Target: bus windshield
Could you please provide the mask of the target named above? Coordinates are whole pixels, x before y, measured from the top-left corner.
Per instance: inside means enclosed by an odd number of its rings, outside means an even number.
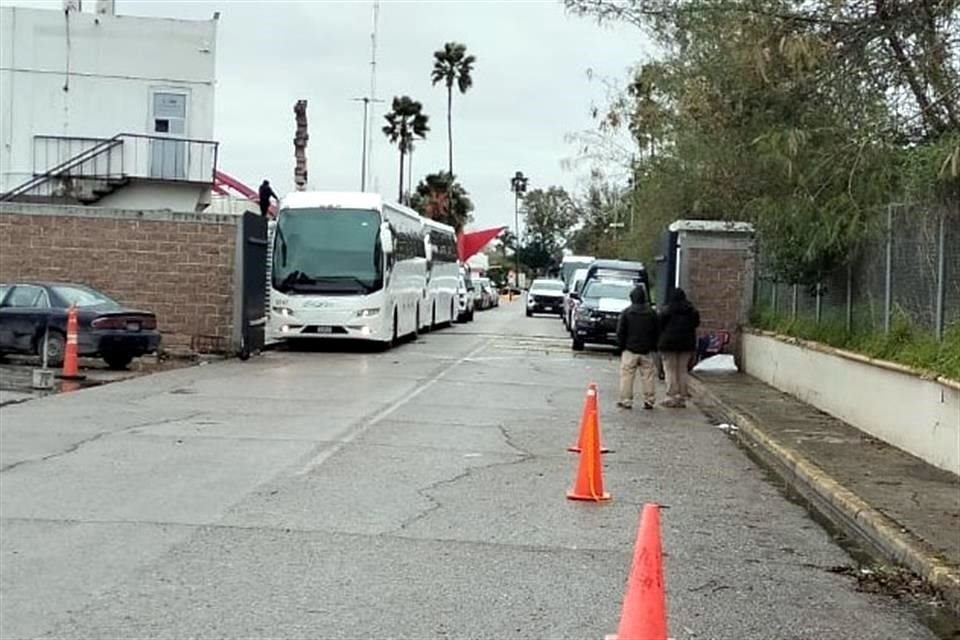
[[[310,208],[281,211],[275,230],[272,277],[273,287],[282,292],[350,294],[373,292],[381,287],[383,273],[382,252],[379,242],[380,214],[372,210]]]

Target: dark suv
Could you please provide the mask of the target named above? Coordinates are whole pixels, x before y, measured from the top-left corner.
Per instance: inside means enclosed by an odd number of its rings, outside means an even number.
[[[628,280],[606,280],[594,279],[588,281],[579,295],[579,304],[573,319],[572,334],[573,338],[572,349],[578,351],[583,350],[586,343],[617,345],[617,327],[621,312],[630,305],[630,295],[636,284]]]

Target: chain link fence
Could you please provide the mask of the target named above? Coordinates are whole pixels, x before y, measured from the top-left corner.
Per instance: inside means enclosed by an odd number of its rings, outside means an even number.
[[[842,327],[849,333],[889,332],[898,318],[903,317],[914,327],[942,339],[945,331],[953,325],[960,324],[960,211],[957,207],[913,205],[889,205],[877,231],[866,239],[844,267],[828,275],[818,286],[778,282],[774,274],[767,268],[761,247],[757,260],[758,270],[754,303],[756,308],[773,312],[776,316]]]

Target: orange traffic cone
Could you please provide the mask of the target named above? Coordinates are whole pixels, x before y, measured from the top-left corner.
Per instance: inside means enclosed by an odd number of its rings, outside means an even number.
[[[605,501],[610,499],[610,495],[604,491],[601,460],[599,428],[595,408],[587,412],[586,426],[584,430],[581,455],[574,487],[567,494],[567,498],[573,500]]]
[[[78,360],[78,319],[76,307],[72,305],[68,310],[67,315],[67,331],[62,372],[60,377],[68,380],[73,379],[79,379]]]
[[[588,387],[586,394],[584,405],[580,422],[579,433],[577,443],[568,447],[568,452],[580,453],[582,450],[585,430],[588,428],[588,416],[592,411],[596,418],[597,425],[599,426],[598,397],[598,392],[596,384],[591,383]],[[600,453],[608,453],[611,451],[600,444]]]
[[[605,640],[667,640],[667,627],[660,531],[660,506],[655,504],[646,504],[643,509],[635,549],[634,557],[624,599],[622,615],[616,635],[608,635]]]

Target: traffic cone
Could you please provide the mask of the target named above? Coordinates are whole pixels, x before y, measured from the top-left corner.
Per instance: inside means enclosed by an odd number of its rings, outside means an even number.
[[[61,378],[66,380],[79,379],[78,360],[78,319],[76,307],[72,305],[68,310],[67,315],[67,330],[65,350]]]
[[[604,491],[601,458],[599,442],[599,428],[595,408],[587,412],[586,427],[583,435],[582,450],[574,487],[567,494],[567,498],[572,500],[605,501],[610,499],[610,495]]]
[[[667,627],[660,531],[660,506],[655,504],[645,504],[642,512],[633,561],[624,599],[622,615],[616,635],[608,635],[605,640],[667,640]]]
[[[582,449],[585,431],[588,427],[588,416],[591,410],[596,417],[597,424],[599,427],[598,396],[597,384],[591,383],[588,387],[586,395],[580,423],[578,438],[576,443],[567,448],[569,452],[580,453]],[[611,451],[600,444],[600,454],[608,453]]]

